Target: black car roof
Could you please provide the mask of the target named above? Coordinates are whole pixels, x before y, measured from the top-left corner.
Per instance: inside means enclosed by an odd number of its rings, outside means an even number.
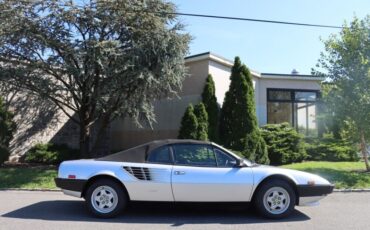
[[[172,144],[211,144],[211,142],[207,141],[203,141],[187,139],[166,139],[164,140],[157,140],[140,145],[132,148],[115,153],[107,156],[95,159],[95,160],[102,161],[115,161],[124,162],[143,163],[145,162],[147,154],[151,152],[152,150],[165,145]]]

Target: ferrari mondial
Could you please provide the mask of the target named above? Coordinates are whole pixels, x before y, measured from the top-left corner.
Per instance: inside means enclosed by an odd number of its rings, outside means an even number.
[[[65,161],[59,167],[58,178],[55,179],[56,185],[62,189],[65,194],[84,198],[90,212],[98,217],[107,218],[117,216],[127,205],[131,201],[195,202],[252,202],[260,214],[269,218],[282,218],[288,216],[294,209],[295,205],[315,205],[321,199],[333,191],[334,186],[325,179],[319,176],[299,171],[261,165],[256,164],[240,157],[215,143],[191,140],[160,140],[144,144],[130,149],[97,159]]]

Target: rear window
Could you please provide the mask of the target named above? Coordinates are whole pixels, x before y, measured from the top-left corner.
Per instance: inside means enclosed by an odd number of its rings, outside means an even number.
[[[169,147],[167,146],[164,146],[160,147],[151,151],[146,160],[147,163],[157,163],[168,164],[172,164],[172,161],[170,155]]]

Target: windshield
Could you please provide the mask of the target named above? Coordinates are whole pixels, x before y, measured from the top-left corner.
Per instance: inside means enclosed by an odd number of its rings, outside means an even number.
[[[213,145],[217,147],[231,155],[235,157],[236,158],[242,159],[245,163],[247,166],[251,166],[255,164],[249,160],[242,157],[240,157],[240,156],[225,148],[217,144],[212,142]]]

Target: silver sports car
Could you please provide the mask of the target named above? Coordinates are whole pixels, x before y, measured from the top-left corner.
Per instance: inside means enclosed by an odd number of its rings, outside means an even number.
[[[55,179],[56,185],[62,189],[65,194],[85,198],[88,209],[96,216],[105,218],[117,216],[127,205],[129,201],[196,202],[252,202],[263,216],[271,218],[280,218],[288,216],[294,209],[295,205],[315,205],[321,199],[333,191],[334,186],[325,179],[316,175],[298,171],[255,164],[238,156],[226,149],[214,143],[194,140],[159,140],[138,146],[121,152],[97,159],[66,161],[59,166],[58,178]]]

